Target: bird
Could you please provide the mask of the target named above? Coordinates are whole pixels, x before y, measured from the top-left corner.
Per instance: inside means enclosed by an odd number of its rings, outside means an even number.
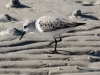
[[[54,43],[55,43],[55,47],[53,52],[51,53],[54,54],[58,53],[57,48],[57,43],[62,41],[61,34],[62,34],[78,26],[84,25],[87,23],[83,23],[71,22],[67,22],[69,21],[63,18],[52,16],[43,16],[41,17],[36,20],[27,20],[23,25],[23,32],[20,38],[18,39],[21,40],[24,35],[25,34],[29,32],[34,32],[38,34],[43,34],[45,36],[51,37],[55,40],[53,41],[52,41],[47,45],[48,47],[52,45]]]

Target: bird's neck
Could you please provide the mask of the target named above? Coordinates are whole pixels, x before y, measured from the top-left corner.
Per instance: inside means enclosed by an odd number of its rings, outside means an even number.
[[[34,25],[36,24],[32,25],[32,32],[38,33],[40,32],[36,29],[36,25]]]

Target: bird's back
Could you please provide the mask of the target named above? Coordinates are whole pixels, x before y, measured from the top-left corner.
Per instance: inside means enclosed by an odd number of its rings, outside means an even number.
[[[66,19],[62,18],[55,17],[49,16],[44,16],[42,17],[37,20],[35,26],[36,24],[36,29],[40,32],[49,32],[56,31],[64,29],[69,28],[69,29],[75,27],[86,24],[87,23],[79,23],[75,22],[69,23]]]
[[[48,32],[57,30],[57,29],[65,27],[66,26],[63,26],[67,24],[67,20],[66,20],[62,18],[55,17],[49,16],[44,16],[40,18],[36,21],[36,26],[39,31],[42,32]]]

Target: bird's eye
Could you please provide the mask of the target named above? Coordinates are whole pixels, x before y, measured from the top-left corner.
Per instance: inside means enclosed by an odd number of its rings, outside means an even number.
[[[24,26],[24,29],[28,28],[26,27],[28,26]]]

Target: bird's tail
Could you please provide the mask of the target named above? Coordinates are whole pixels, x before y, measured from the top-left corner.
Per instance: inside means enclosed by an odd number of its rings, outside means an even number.
[[[87,23],[81,23],[73,22],[68,24],[71,26],[74,27],[85,25]]]

